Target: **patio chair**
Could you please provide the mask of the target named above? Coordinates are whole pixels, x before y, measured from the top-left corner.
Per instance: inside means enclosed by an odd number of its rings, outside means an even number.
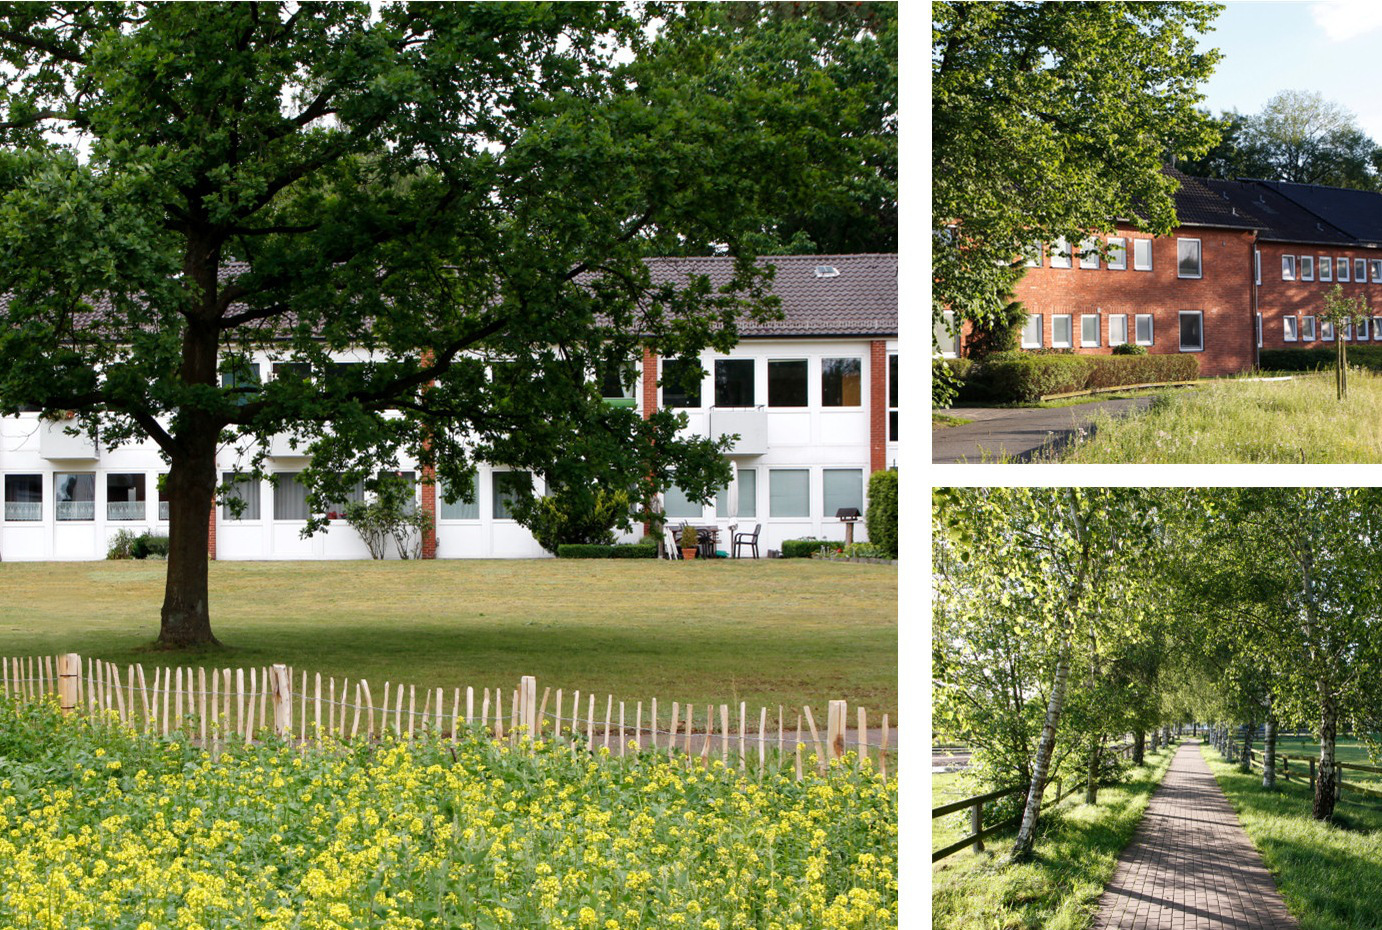
[[[677,560],[682,558],[680,550],[680,544],[679,539],[675,531],[670,527],[664,527],[665,542],[668,560]]]
[[[739,558],[740,549],[744,546],[752,550],[754,560],[759,558],[758,539],[761,528],[761,522],[754,527],[753,533],[734,533],[732,549],[734,558]]]

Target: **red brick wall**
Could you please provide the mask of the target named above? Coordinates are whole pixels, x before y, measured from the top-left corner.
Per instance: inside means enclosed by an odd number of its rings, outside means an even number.
[[[423,533],[421,552],[421,559],[437,559],[437,538],[436,529],[437,507],[437,487],[435,483],[435,468],[428,466],[422,469],[422,481],[420,489],[422,510],[431,516],[430,527]]]
[[[217,526],[217,517],[216,506],[214,498],[210,510],[210,518],[208,534],[208,553],[209,559],[216,560]]]
[[[657,409],[658,395],[657,381],[658,375],[658,358],[651,349],[645,347],[643,358],[642,381],[642,396],[643,418],[647,419],[653,411]]]
[[[1185,227],[1177,231],[1180,238],[1196,238],[1201,241],[1202,277],[1194,280],[1177,277],[1177,236],[1153,239],[1152,271],[1133,271],[1133,239],[1149,237],[1124,227],[1117,233],[1128,240],[1127,269],[1111,271],[1102,260],[1098,269],[1081,269],[1076,255],[1070,269],[1051,268],[1049,250],[1043,257],[1041,267],[1029,268],[1014,291],[1029,313],[1042,313],[1043,346],[1051,347],[1053,315],[1071,314],[1075,351],[1093,354],[1109,354],[1108,317],[1114,314],[1127,314],[1130,339],[1134,336],[1135,314],[1152,314],[1154,344],[1148,348],[1151,353],[1179,354],[1179,311],[1188,310],[1203,311],[1204,350],[1197,354],[1202,375],[1228,374],[1250,367],[1256,362],[1252,301],[1252,232]],[[1080,348],[1080,314],[1100,313],[1100,347]]]
[[[1367,282],[1359,283],[1353,273],[1354,259],[1362,258],[1369,262],[1382,258],[1382,252],[1367,249],[1313,246],[1262,242],[1258,246],[1261,253],[1262,283],[1259,289],[1259,309],[1263,316],[1263,347],[1271,349],[1333,347],[1335,342],[1322,340],[1318,315],[1323,308],[1323,298],[1338,284],[1346,298],[1363,294],[1376,314],[1382,315],[1382,283],[1373,283],[1370,267]],[[1285,341],[1283,319],[1286,315],[1316,315],[1315,340]],[[1331,269],[1331,281],[1320,281],[1320,258],[1328,256],[1335,265],[1340,257],[1350,261],[1350,281],[1339,283],[1336,269]],[[1286,281],[1282,279],[1282,255],[1297,256],[1296,281]],[[1300,281],[1300,256],[1314,257],[1314,281]],[[1368,343],[1378,343],[1370,323]],[[1298,335],[1301,328],[1298,319],[1297,328]]]
[[[870,473],[886,469],[886,449],[888,418],[887,393],[887,349],[885,340],[874,340],[871,344],[869,415],[870,445]]]

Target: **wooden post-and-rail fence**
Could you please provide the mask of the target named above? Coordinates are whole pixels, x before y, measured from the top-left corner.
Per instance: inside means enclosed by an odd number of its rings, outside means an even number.
[[[790,734],[785,707],[777,707],[774,739],[767,706],[751,717],[746,703],[699,706],[672,701],[668,721],[653,698],[645,718],[645,703],[604,699],[602,723],[595,693],[575,691],[569,702],[561,688],[538,691],[534,676],[523,676],[515,689],[454,687],[447,713],[445,688],[423,688],[420,703],[417,686],[387,683],[378,697],[366,679],[338,679],[309,674],[281,664],[252,668],[155,667],[151,679],[142,664],[118,665],[72,654],[0,659],[0,695],[21,702],[55,697],[63,714],[81,713],[163,737],[180,736],[197,742],[216,754],[232,741],[247,744],[269,733],[282,740],[320,745],[326,740],[376,739],[392,731],[395,738],[411,740],[426,736],[456,741],[465,729],[516,745],[525,737],[556,740],[589,751],[624,756],[631,746],[671,754],[679,751],[708,765],[713,755],[742,769],[781,772],[791,761],[797,780],[802,777],[807,734],[820,772],[853,751],[856,769],[870,764],[886,777],[889,753],[889,715],[883,713],[877,741],[870,745],[867,710],[856,707],[856,727],[851,734],[846,701],[829,701],[823,739],[809,705],[796,715],[794,739]]]
[[[1292,773],[1289,763],[1293,761],[1303,764],[1311,791],[1315,790],[1317,758],[1296,756],[1277,753],[1275,769],[1284,781],[1289,781]],[[1382,798],[1382,789],[1345,781],[1340,777],[1335,779],[1335,799],[1340,800],[1344,789],[1372,798]],[[1341,771],[1352,770],[1375,774],[1382,774],[1382,767],[1354,763],[1340,762],[1336,760],[1334,766]],[[1265,762],[1265,754],[1261,749],[1248,749],[1249,767],[1260,772],[1264,770]]]

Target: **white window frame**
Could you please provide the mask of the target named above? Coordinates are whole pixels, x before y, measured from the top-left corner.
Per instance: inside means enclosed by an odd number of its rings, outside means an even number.
[[[935,347],[942,358],[958,358],[960,344],[959,335],[956,329],[955,314],[953,310],[942,310],[941,315],[941,323],[946,329],[950,337],[945,344]],[[704,409],[706,393],[702,384],[701,397],[702,403],[698,408],[676,408],[680,409]],[[711,396],[713,400],[713,387],[712,386]],[[933,328],[933,342],[934,340],[934,326]]]
[[[1299,341],[1299,319],[1294,315],[1287,315],[1283,317],[1283,342],[1295,342]]]
[[[1034,349],[1043,347],[1044,333],[1043,327],[1044,321],[1043,315],[1039,313],[1027,313],[1028,325],[1035,319],[1037,330],[1037,339],[1035,343],[1032,343],[1027,340],[1027,326],[1024,326],[1020,335],[1021,343],[1020,341],[1021,348],[1028,349]]]
[[[1332,282],[1333,278],[1332,260],[1330,256],[1319,256],[1318,260],[1319,278],[1320,282]]]
[[[1081,347],[1100,347],[1101,327],[1100,314],[1096,313],[1094,314],[1080,314],[1081,330],[1080,343]],[[1086,340],[1085,331],[1085,321],[1091,319],[1095,321],[1095,337],[1092,342]]]
[[[1072,268],[1071,252],[1069,244],[1064,237],[1059,237],[1052,245],[1050,250],[1049,267],[1053,269],[1068,269]]]
[[[1043,244],[1039,242],[1029,244],[1027,252],[1025,266],[1028,267],[1042,267]]]
[[[1152,239],[1146,238],[1134,238],[1133,243],[1133,270],[1138,271],[1153,271],[1153,256]],[[1145,250],[1145,256],[1142,254]]]
[[[1331,342],[1335,340],[1335,327],[1333,323],[1328,321],[1320,321],[1320,337],[1321,341]]]
[[[1382,316],[1372,316],[1372,341],[1382,341]]]
[[[1108,330],[1109,334],[1108,338],[1110,347],[1121,345],[1128,342],[1128,314],[1109,314]],[[1122,336],[1122,340],[1115,340],[1114,336],[1115,320],[1121,321]]]
[[[1177,238],[1177,277],[1184,279],[1199,279],[1203,277],[1203,261],[1202,240],[1197,238]],[[1194,274],[1188,274],[1183,272],[1181,267],[1182,263],[1181,248],[1183,243],[1194,243],[1196,247],[1196,270]]]
[[[1261,254],[1259,250],[1254,249],[1254,276],[1255,284],[1261,285],[1262,281],[1261,274]]]
[[[1100,269],[1099,241],[1095,236],[1080,241],[1080,252],[1079,267],[1083,270],[1096,270]]]
[[[1368,260],[1361,258],[1354,258],[1354,281],[1357,283],[1367,283],[1368,279]]]
[[[1368,341],[1370,337],[1369,332],[1369,317],[1362,317],[1359,322],[1354,340],[1359,342]]]
[[[1314,256],[1303,255],[1299,257],[1299,273],[1301,281],[1314,281]]]
[[[1125,237],[1110,237],[1108,241],[1109,255],[1107,266],[1108,270],[1126,270],[1128,266],[1127,246]]]
[[[1052,314],[1052,331],[1051,348],[1073,348],[1073,315],[1069,314]],[[1068,334],[1067,341],[1063,342],[1058,341],[1057,332],[1057,321],[1064,320],[1066,324]]]
[[[1256,347],[1260,350],[1263,346],[1263,318],[1261,313],[1255,313],[1255,333]],[[1201,328],[1201,336],[1203,341],[1203,328]],[[1201,325],[1203,326],[1203,320]]]
[[[1182,352],[1202,352],[1204,349],[1204,326],[1203,311],[1178,311],[1178,332],[1179,350]],[[1200,342],[1198,346],[1191,346],[1187,347],[1183,340],[1184,327],[1180,325],[1180,321],[1187,315],[1198,317],[1199,321]]]
[[[1310,342],[1316,341],[1318,337],[1317,335],[1316,318],[1314,315],[1302,315],[1300,318],[1300,331],[1301,341]]]
[[[1346,283],[1350,281],[1350,259],[1347,257],[1339,257],[1336,261],[1336,268],[1337,272],[1336,277],[1338,281]]]
[[[1371,275],[1370,279],[1372,283],[1382,283],[1382,260],[1375,260],[1369,260]]]
[[[1134,336],[1135,344],[1139,345],[1150,346],[1154,345],[1154,316],[1151,314],[1136,314],[1134,320]],[[1149,337],[1144,341],[1140,335],[1140,324],[1143,319],[1147,320]]]
[[[1287,281],[1292,281],[1296,280],[1296,256],[1292,255],[1282,255],[1282,280]]]

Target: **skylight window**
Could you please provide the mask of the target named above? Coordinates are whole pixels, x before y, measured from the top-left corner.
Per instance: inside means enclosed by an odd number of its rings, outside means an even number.
[[[835,266],[824,265],[815,266],[814,273],[817,278],[833,278],[841,274]]]

